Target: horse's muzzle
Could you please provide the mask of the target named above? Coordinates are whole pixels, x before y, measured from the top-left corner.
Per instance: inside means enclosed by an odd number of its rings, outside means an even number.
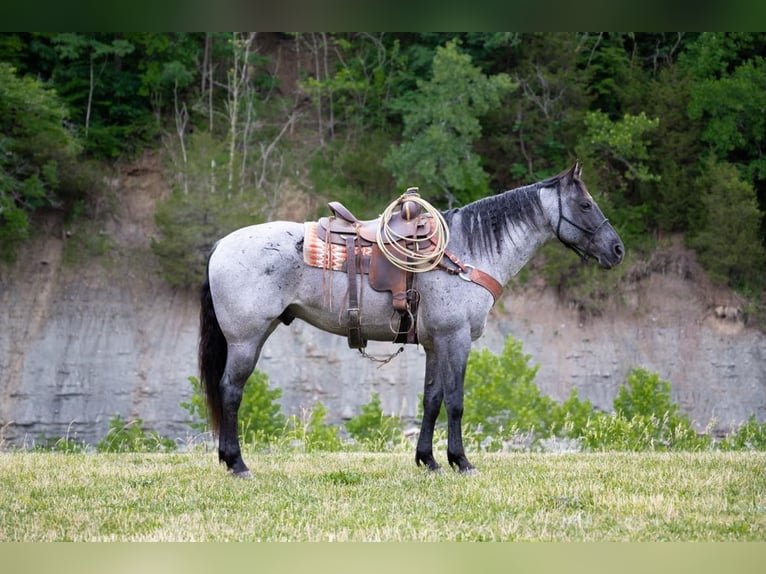
[[[610,269],[622,262],[625,252],[624,246],[621,240],[618,237],[612,244],[610,249],[605,253],[597,258],[599,266],[604,269]]]

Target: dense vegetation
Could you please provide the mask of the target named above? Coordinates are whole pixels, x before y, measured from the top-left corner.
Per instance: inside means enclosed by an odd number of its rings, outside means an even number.
[[[214,239],[235,226],[272,217],[288,190],[341,198],[362,215],[374,216],[406,185],[418,184],[425,197],[440,206],[459,205],[486,194],[542,179],[581,159],[590,188],[625,239],[634,262],[671,234],[682,233],[712,277],[737,289],[752,300],[751,311],[764,307],[766,252],[766,155],[766,34],[762,33],[281,33],[16,33],[0,35],[0,253],[12,259],[19,242],[34,232],[36,211],[54,208],[71,217],[94,217],[104,204],[94,161],[105,168],[148,147],[162,151],[176,192],[156,212],[162,236],[153,245],[168,281],[183,286],[197,283],[207,250]],[[591,283],[573,257],[549,249],[546,279],[560,286]],[[601,297],[605,289],[580,289],[577,296],[587,308],[588,298]]]

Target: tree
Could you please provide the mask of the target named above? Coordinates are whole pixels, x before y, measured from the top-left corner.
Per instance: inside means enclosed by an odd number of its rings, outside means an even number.
[[[590,188],[599,190],[600,202],[612,212],[616,223],[623,235],[633,238],[638,238],[647,234],[649,210],[640,193],[640,185],[657,181],[659,177],[651,171],[648,135],[658,127],[658,118],[649,118],[643,111],[637,115],[626,114],[618,121],[611,120],[604,112],[590,111],[585,114],[585,136],[576,147],[577,154],[586,166]]]
[[[14,68],[0,62],[0,257],[9,260],[14,259],[16,247],[29,233],[29,214],[39,208],[60,202],[64,194],[62,190],[63,171],[73,165],[79,149],[78,140],[66,129],[67,111],[55,93],[45,88],[38,80],[28,77],[17,77]]]
[[[73,33],[63,33],[54,37],[53,41],[56,46],[59,56],[64,60],[77,61],[83,58],[87,59],[88,87],[85,107],[84,138],[88,142],[96,85],[110,58],[115,57],[120,58],[129,54],[134,50],[133,44],[121,38],[110,38],[111,41],[103,41],[98,36]]]
[[[482,169],[480,157],[471,149],[481,135],[479,117],[500,104],[501,98],[515,87],[508,76],[503,73],[488,77],[471,64],[470,56],[460,53],[455,42],[449,42],[443,47],[438,47],[433,60],[432,79],[418,82],[418,90],[412,97],[402,96],[397,104],[404,110],[403,143],[391,149],[383,164],[391,170],[401,188],[417,184],[425,197],[446,199],[448,205],[470,202],[488,193],[488,174]]]
[[[704,118],[706,124],[702,134],[703,141],[708,142],[720,159],[730,159],[743,165],[745,174],[752,180],[766,180],[766,155],[763,151],[766,137],[766,61],[760,56],[739,64],[731,73],[718,79],[708,78],[698,82],[693,90],[688,112],[692,119]]]
[[[762,215],[759,209],[754,189],[746,182],[742,180],[735,166],[709,157],[704,170],[695,183],[695,189],[703,207],[698,232],[692,236],[691,244],[698,251],[701,262],[713,276],[735,287],[756,287],[762,285],[766,263],[766,252],[760,240],[759,231]]]

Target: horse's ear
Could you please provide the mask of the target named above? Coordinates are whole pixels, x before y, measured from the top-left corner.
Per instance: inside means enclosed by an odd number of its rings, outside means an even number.
[[[573,183],[578,176],[579,162],[577,162],[569,169],[562,173],[564,181],[569,183]]]
[[[581,180],[582,178],[582,165],[578,160],[574,165],[572,170],[573,174],[576,179]]]

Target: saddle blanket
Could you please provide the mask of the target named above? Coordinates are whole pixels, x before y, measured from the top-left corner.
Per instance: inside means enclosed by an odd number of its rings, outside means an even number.
[[[323,269],[337,271],[346,271],[347,249],[345,245],[334,244],[320,239],[317,230],[318,224],[315,222],[305,222],[305,229],[303,249],[303,256],[305,264]],[[372,254],[372,246],[360,247],[356,247],[356,254],[368,261]],[[368,265],[363,266],[366,273]]]

